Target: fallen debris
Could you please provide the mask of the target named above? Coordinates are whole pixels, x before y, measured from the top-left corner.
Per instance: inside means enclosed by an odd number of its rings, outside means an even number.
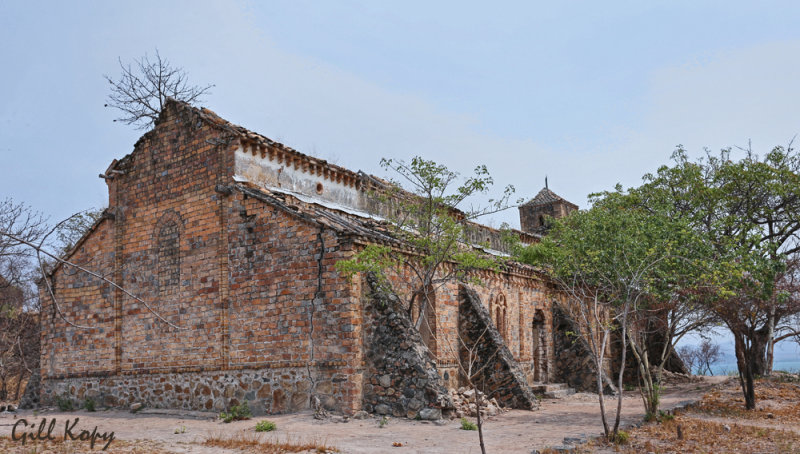
[[[448,390],[455,407],[453,414],[453,418],[461,418],[466,416],[475,417],[477,416],[475,396],[475,390],[464,387]],[[477,391],[479,395],[479,399],[481,403],[481,415],[485,417],[490,417],[509,410],[500,406],[495,398],[488,399],[482,391]]]

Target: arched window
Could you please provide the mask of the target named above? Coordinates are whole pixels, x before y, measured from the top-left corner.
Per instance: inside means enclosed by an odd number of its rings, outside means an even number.
[[[507,309],[505,296],[501,293],[496,297],[494,307],[495,305],[495,324],[498,331],[504,339],[507,339],[507,334],[506,313]]]
[[[181,264],[180,253],[180,238],[181,226],[180,217],[175,213],[170,211],[166,214],[158,221],[156,229],[156,243],[157,263],[158,285],[158,293],[160,297],[169,297],[177,294],[179,290],[181,273],[180,268]]]
[[[421,321],[419,331],[423,341],[433,355],[434,359],[437,357],[437,341],[436,336],[437,332],[436,301],[435,291],[430,287],[426,293],[421,288],[413,294],[410,306],[410,313],[412,321],[416,324],[420,316],[422,308],[425,304],[427,292],[427,306],[425,310],[425,318]]]

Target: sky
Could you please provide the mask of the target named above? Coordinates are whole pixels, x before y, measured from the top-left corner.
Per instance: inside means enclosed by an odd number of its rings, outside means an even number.
[[[3,0],[0,7],[0,197],[25,203],[56,221],[80,210],[107,205],[107,188],[99,176],[113,160],[129,153],[142,131],[112,121],[116,112],[104,106],[109,87],[103,76],[119,77],[119,61],[127,63],[157,50],[174,65],[186,69],[191,83],[215,85],[202,104],[229,120],[304,152],[350,168],[385,176],[379,164],[380,157],[408,159],[420,155],[466,174],[478,164],[486,164],[497,183],[497,195],[505,184],[514,184],[517,198],[533,198],[548,177],[550,189],[586,209],[588,193],[640,184],[642,176],[669,162],[670,153],[681,143],[693,156],[701,156],[704,148],[747,147],[763,154],[776,145],[787,145],[800,130],[800,26],[800,3],[775,1],[767,3],[727,1],[486,2],[276,1],[153,1],[119,2]],[[485,221],[491,225],[520,225],[514,208]]]
[[[264,2],[198,0],[189,2],[61,2],[5,1],[0,4],[0,95],[0,195],[23,202],[57,220],[83,209],[107,204],[106,184],[97,177],[113,159],[128,154],[142,131],[112,121],[116,112],[104,106],[109,87],[103,76],[119,77],[119,61],[129,62],[156,51],[188,72],[191,83],[216,85],[202,104],[229,120],[303,151],[354,169],[385,176],[378,159],[424,156],[467,174],[478,164],[486,164],[497,182],[496,194],[507,184],[515,185],[516,197],[530,199],[542,188],[546,175],[553,191],[585,208],[588,193],[640,183],[642,175],[666,163],[678,143],[698,157],[704,150],[749,145],[759,153],[789,142],[800,130],[796,101],[800,98],[800,27],[800,3],[771,1],[769,8],[744,2],[492,2],[308,2],[303,0]],[[518,214],[512,209],[485,222],[518,226]]]

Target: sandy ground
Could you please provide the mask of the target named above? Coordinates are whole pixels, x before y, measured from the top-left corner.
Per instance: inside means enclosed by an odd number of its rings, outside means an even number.
[[[233,435],[238,432],[252,432],[256,422],[261,419],[269,419],[277,424],[277,431],[261,435],[263,439],[271,438],[323,442],[346,453],[480,453],[477,432],[460,430],[460,421],[455,420],[439,423],[390,418],[385,427],[379,429],[379,418],[345,421],[335,416],[323,421],[316,420],[308,413],[262,417],[225,424],[218,420],[180,415],[133,414],[125,411],[101,411],[90,413],[84,411],[62,412],[54,410],[34,412],[27,410],[14,414],[0,413],[0,436],[10,436],[13,425],[19,417],[37,423],[44,417],[57,420],[57,431],[63,434],[64,422],[80,418],[76,428],[91,430],[96,426],[99,432],[114,432],[116,439],[135,443],[139,440],[149,440],[146,445],[157,446],[168,452],[185,453],[213,453],[226,451],[200,444],[211,434]],[[484,429],[487,451],[495,453],[529,453],[533,450],[563,444],[564,437],[590,437],[602,435],[597,395],[580,393],[560,400],[543,399],[540,411],[512,410],[492,418],[484,424]],[[668,388],[662,399],[662,408],[667,409],[698,399],[711,388],[721,383],[726,377],[707,377],[704,382],[676,385]],[[639,423],[645,415],[639,392],[627,392],[623,403],[622,419],[625,424]],[[616,399],[607,400],[607,406],[616,406]],[[403,447],[392,447],[395,442],[402,443]]]

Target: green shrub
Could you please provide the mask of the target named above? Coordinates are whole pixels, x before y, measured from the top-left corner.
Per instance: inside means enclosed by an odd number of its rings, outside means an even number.
[[[262,420],[257,423],[255,428],[256,432],[267,432],[271,431],[276,430],[277,427],[275,423],[271,421],[267,420]]]
[[[229,423],[236,420],[246,420],[251,418],[252,414],[246,401],[243,404],[237,405],[232,406],[228,412],[221,412],[220,417],[225,423]]]
[[[622,445],[628,443],[629,439],[630,439],[630,435],[627,431],[619,430],[613,440],[614,444]]]
[[[96,402],[91,398],[86,398],[83,405],[85,409],[89,412],[95,412],[96,410]]]
[[[461,418],[461,429],[464,430],[474,431],[478,429],[477,425],[476,424],[471,422],[465,418]]]
[[[670,421],[674,419],[674,415],[660,410],[659,412],[661,421]]]
[[[72,400],[66,395],[56,397],[56,404],[60,411],[74,411],[74,406]]]

